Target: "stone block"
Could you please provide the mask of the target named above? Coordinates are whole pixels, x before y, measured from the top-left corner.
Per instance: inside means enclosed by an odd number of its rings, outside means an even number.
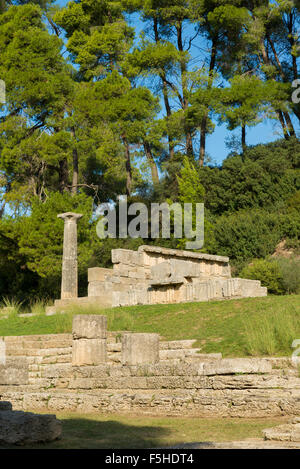
[[[112,275],[113,273],[113,269],[105,268],[93,267],[95,268],[89,268],[88,271],[88,282],[99,281],[104,281],[108,275]]]
[[[231,359],[224,359],[209,363],[203,363],[202,369],[202,373],[207,376],[212,375],[225,375],[239,373],[247,374],[270,373],[272,370],[272,365],[265,360],[261,359],[236,358]]]
[[[159,335],[154,333],[129,333],[123,335],[122,340],[122,363],[125,365],[154,364],[159,362]]]
[[[73,341],[72,354],[72,365],[74,366],[93,365],[97,365],[106,362],[107,358],[106,343],[106,339],[89,339],[81,338]]]
[[[112,263],[115,264],[119,264],[117,263],[129,265],[135,266],[134,265],[142,266],[143,264],[143,257],[140,252],[124,249],[112,249],[111,254]]]
[[[0,385],[17,385],[28,384],[28,363],[26,358],[16,357],[7,357],[5,365],[0,365]]]
[[[56,415],[44,415],[34,414],[30,412],[16,411],[7,410],[0,412],[0,442],[10,444],[16,444],[18,445],[52,441],[60,437],[62,429],[60,421],[56,419]]]
[[[105,339],[107,332],[107,317],[102,315],[91,315],[88,314],[84,315],[75,315],[73,319],[73,323],[72,328],[73,339],[80,339],[84,338],[89,339]]]
[[[266,440],[283,441],[287,441],[300,442],[300,423],[295,423],[297,424],[286,424],[276,427],[263,430],[264,439]]]

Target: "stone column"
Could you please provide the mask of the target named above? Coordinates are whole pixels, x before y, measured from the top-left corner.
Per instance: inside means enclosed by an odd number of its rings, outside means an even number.
[[[63,252],[62,271],[61,294],[61,299],[76,298],[78,295],[78,277],[77,254],[77,221],[84,215],[70,212],[59,214],[56,217],[64,219],[64,231]]]

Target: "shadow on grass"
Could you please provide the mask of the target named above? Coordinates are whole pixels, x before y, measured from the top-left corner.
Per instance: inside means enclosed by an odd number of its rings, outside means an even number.
[[[7,449],[103,449],[132,449],[153,448],[159,446],[162,438],[166,438],[171,432],[169,429],[153,426],[143,426],[127,425],[114,420],[100,421],[87,418],[68,418],[61,420],[62,424],[62,435],[61,439],[48,443],[42,443],[31,445],[27,444],[23,446],[9,445],[0,445],[0,448]]]

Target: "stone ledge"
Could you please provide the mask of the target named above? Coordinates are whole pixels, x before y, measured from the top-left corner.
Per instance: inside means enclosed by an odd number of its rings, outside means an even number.
[[[165,255],[170,256],[187,258],[194,259],[205,260],[223,263],[229,263],[229,257],[223,256],[214,255],[203,253],[198,253],[190,251],[184,250],[179,250],[166,248],[155,246],[142,245],[138,248],[138,252],[147,252]]]

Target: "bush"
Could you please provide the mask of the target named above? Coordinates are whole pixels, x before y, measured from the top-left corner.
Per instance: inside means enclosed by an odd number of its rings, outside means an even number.
[[[300,259],[295,257],[291,258],[278,258],[276,261],[279,267],[281,274],[281,283],[284,293],[290,294],[291,293],[300,293]]]
[[[283,294],[284,292],[282,285],[282,275],[280,270],[279,265],[276,261],[264,259],[256,259],[242,270],[240,274],[240,278],[246,278],[256,280],[260,280],[262,285],[268,288],[269,293],[279,294]]]
[[[242,269],[240,273],[240,278],[246,278],[260,280],[263,286],[267,287],[269,293],[278,294],[283,294],[300,293],[300,259],[295,257],[291,258],[287,258],[279,257],[280,258],[262,259],[257,259]]]

